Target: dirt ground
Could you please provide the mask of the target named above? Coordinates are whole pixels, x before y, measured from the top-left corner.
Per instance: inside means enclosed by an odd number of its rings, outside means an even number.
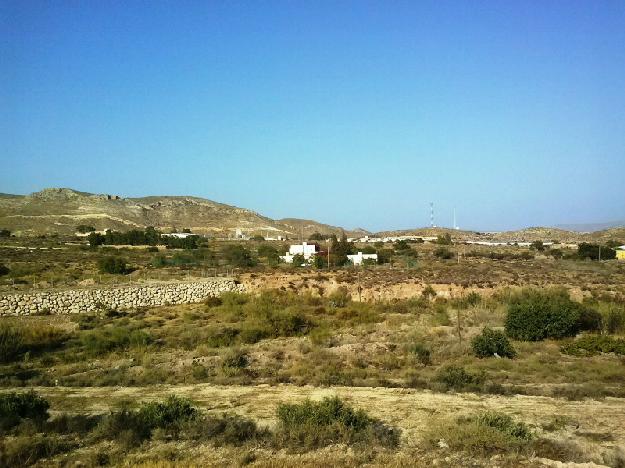
[[[168,386],[100,388],[94,387],[40,387],[34,389],[47,398],[55,411],[76,412],[76,408],[85,413],[103,413],[124,401],[136,402],[162,398],[170,394],[189,397],[207,411],[235,413],[253,418],[261,425],[272,427],[275,423],[275,411],[278,403],[300,401],[307,398],[316,399],[336,395],[390,424],[402,429],[402,453],[419,450],[420,435],[432,421],[488,410],[501,411],[527,423],[538,431],[557,417],[566,420],[566,424],[558,434],[558,438],[574,441],[583,447],[586,454],[591,458],[607,451],[625,449],[625,400],[613,398],[598,400],[570,401],[546,397],[524,396],[510,396],[440,393],[410,389],[353,387],[337,387],[327,388],[285,385],[271,386],[218,386],[207,383],[183,386]],[[601,466],[590,464],[559,464],[545,460],[533,459],[533,466]],[[450,467],[455,463],[442,463]]]

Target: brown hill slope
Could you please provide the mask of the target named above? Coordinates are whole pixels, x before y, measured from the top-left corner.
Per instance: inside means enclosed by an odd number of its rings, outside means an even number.
[[[112,195],[100,195],[81,192],[66,188],[50,188],[26,196],[5,194],[0,194],[0,228],[6,228],[18,235],[35,235],[47,233],[73,234],[77,225],[84,224],[90,225],[99,230],[109,229],[124,230],[154,226],[163,230],[189,228],[196,233],[215,233],[221,235],[228,235],[240,229],[245,233],[272,233],[295,237],[299,236],[299,225],[295,231],[291,225],[276,221],[252,211],[196,197],[184,196],[153,196],[138,198],[123,198]],[[328,226],[332,230],[340,233],[340,228]],[[313,222],[309,222],[321,226],[326,226]]]

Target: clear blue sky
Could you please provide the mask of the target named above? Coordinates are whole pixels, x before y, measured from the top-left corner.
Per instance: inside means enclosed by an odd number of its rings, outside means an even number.
[[[53,186],[126,196],[189,194],[249,208],[275,218],[300,217],[351,227],[359,226],[374,230],[421,226],[429,224],[429,202],[434,200],[438,225],[451,225],[454,205],[460,227],[488,230],[625,219],[625,1],[396,1],[172,2],[2,0],[0,6],[0,191],[22,194]]]

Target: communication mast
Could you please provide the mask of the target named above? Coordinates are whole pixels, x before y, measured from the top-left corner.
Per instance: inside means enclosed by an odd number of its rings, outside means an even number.
[[[434,222],[434,203],[432,202],[430,202],[430,222],[431,228],[433,228],[435,227]]]

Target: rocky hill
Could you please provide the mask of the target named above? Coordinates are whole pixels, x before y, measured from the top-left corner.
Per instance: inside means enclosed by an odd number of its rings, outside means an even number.
[[[469,240],[478,240],[500,242],[531,242],[539,240],[545,242],[553,241],[566,243],[595,242],[605,243],[609,241],[615,241],[625,243],[625,227],[612,228],[593,232],[580,232],[548,227],[531,227],[519,230],[496,232],[479,232],[437,227],[433,228],[429,227],[395,231],[387,231],[376,233],[375,236],[398,236],[403,235],[426,236],[437,236],[449,233],[454,240],[464,241]]]
[[[273,220],[253,211],[190,196],[152,196],[140,198],[125,198],[114,195],[85,193],[67,188],[49,188],[26,196],[6,194],[0,194],[0,229],[8,229],[17,235],[35,235],[56,233],[73,234],[78,225],[85,224],[100,229],[126,230],[152,226],[165,230],[189,228],[195,233],[228,236],[234,234],[238,229],[247,234],[280,235],[296,238],[300,236],[300,220],[292,219],[280,221]],[[341,228],[304,220],[305,227],[304,231],[306,236],[316,231],[326,234],[341,232]]]

